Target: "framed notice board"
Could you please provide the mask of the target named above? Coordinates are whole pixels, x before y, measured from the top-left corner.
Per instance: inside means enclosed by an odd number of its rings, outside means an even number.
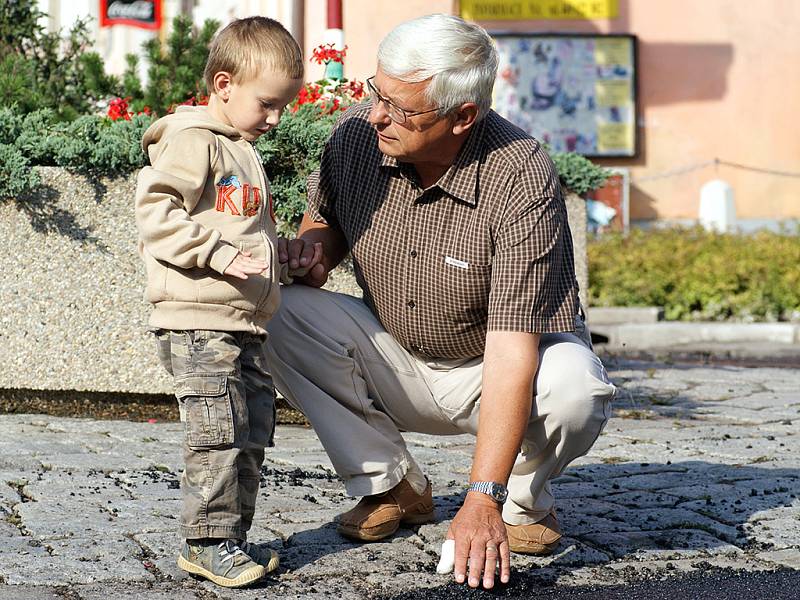
[[[493,108],[501,115],[558,151],[573,151],[589,157],[633,157],[637,151],[636,118],[636,39],[634,35],[493,33],[500,57],[497,80],[495,84]]]

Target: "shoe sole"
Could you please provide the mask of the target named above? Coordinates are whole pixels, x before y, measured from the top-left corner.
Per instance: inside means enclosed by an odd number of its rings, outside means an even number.
[[[272,557],[267,567],[258,565],[243,573],[236,578],[230,578],[216,575],[200,566],[194,564],[185,559],[182,555],[179,555],[177,561],[179,568],[191,574],[200,576],[211,581],[219,586],[230,588],[237,588],[246,586],[256,582],[263,578],[266,574],[277,568],[279,561],[277,556]]]
[[[512,553],[523,554],[539,556],[546,556],[552,554],[560,544],[560,540],[559,540],[550,544],[533,546],[527,545],[516,546],[509,543],[509,548]]]
[[[340,525],[337,528],[337,532],[345,537],[358,541],[374,542],[382,540],[396,533],[401,524],[406,525],[420,525],[434,521],[435,516],[435,510],[428,513],[420,513],[408,515],[395,522],[393,528],[377,533],[373,533],[360,529],[350,528]]]

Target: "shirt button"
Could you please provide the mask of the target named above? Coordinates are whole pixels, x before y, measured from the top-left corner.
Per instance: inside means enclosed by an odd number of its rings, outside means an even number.
[[[414,301],[413,300],[409,300],[407,303],[407,306],[412,309],[415,308],[416,305]]]
[[[416,250],[412,250],[410,251],[410,255],[412,258],[416,258],[418,253],[417,252]]]

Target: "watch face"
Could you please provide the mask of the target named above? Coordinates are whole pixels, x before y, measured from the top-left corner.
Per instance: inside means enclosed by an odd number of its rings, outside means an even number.
[[[508,492],[506,488],[500,484],[493,482],[490,493],[492,497],[496,500],[501,503],[505,502],[507,498]]]

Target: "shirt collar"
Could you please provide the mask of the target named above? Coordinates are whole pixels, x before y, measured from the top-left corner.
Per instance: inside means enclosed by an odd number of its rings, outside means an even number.
[[[438,187],[449,196],[472,206],[477,206],[478,196],[479,167],[482,159],[483,142],[486,118],[484,118],[475,124],[458,154],[455,161],[437,183]],[[381,167],[399,169],[403,166],[395,158],[381,153]]]

